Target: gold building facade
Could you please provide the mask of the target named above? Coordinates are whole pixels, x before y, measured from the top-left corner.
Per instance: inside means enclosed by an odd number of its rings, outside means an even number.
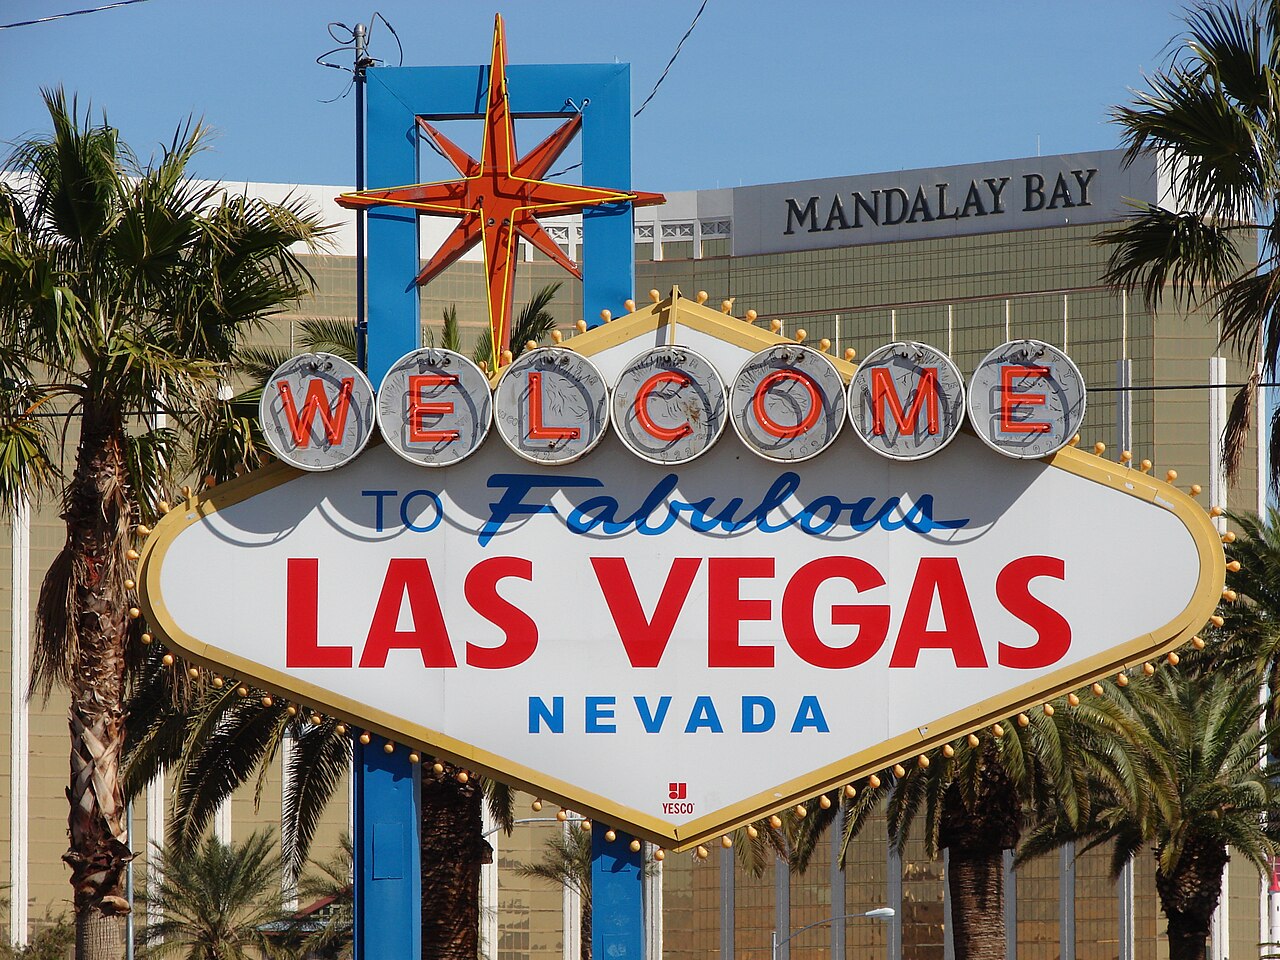
[[[1124,449],[1205,488],[1203,503],[1257,510],[1258,451],[1251,446],[1236,486],[1225,487],[1216,437],[1232,390],[1251,372],[1219,350],[1213,325],[1168,307],[1157,311],[1102,284],[1106,253],[1093,239],[1120,216],[1125,195],[1157,203],[1165,191],[1157,171],[1121,172],[1118,152],[863,177],[678,195],[636,216],[636,300],[678,284],[687,296],[700,289],[741,317],[749,308],[787,332],[866,353],[891,340],[921,340],[950,354],[966,377],[987,352],[1006,340],[1032,336],[1067,349],[1090,387],[1083,443],[1104,442],[1110,455]],[[873,957],[951,960],[944,859],[930,859],[914,837],[900,856],[887,843],[884,819],[875,819],[850,843],[843,871],[833,864],[835,847],[824,843],[804,875],[770,864],[759,877],[716,849],[708,860],[670,854],[648,883],[652,960],[765,960],[791,932],[815,925],[779,948],[782,960]],[[64,697],[25,701],[30,622],[41,577],[64,540],[56,506],[45,504],[7,522],[0,543],[0,676],[0,817],[0,884],[8,884],[8,936],[21,940],[32,926],[69,909],[69,887],[60,857],[66,846],[67,733]],[[1138,857],[1118,880],[1110,875],[1107,850],[1056,855],[1008,869],[1006,921],[1012,959],[1029,960],[1158,960],[1166,954],[1150,855]],[[516,865],[538,859],[549,832],[564,829],[521,798],[515,835],[492,834],[496,861],[486,874],[485,956],[494,960],[574,959],[576,903],[564,891],[518,875]],[[936,203],[928,221],[879,224],[856,237],[833,213],[839,196],[846,223],[857,200],[920,184],[979,184],[1007,180],[1000,217],[988,196],[985,224],[947,223]],[[1267,935],[1264,888],[1252,868],[1237,859],[1229,865],[1212,960],[1254,956]],[[319,289],[260,336],[277,344],[295,344],[304,317],[354,318],[354,260],[344,233],[331,255],[308,258]],[[422,293],[423,329],[438,330],[443,309],[456,305],[467,347],[484,326],[485,286],[481,263],[463,259]],[[546,283],[562,283],[552,308],[568,338],[582,312],[580,285],[526,247],[514,290],[517,308]],[[280,763],[258,798],[250,786],[232,800],[213,828],[232,839],[280,822]],[[1029,196],[1029,176],[1050,177],[1052,171],[1094,171],[1070,207],[1018,211],[1013,198]],[[147,842],[161,842],[165,787],[160,783],[132,807],[137,886],[147,883]],[[333,855],[349,819],[346,784],[338,789],[312,853],[318,861]],[[590,270],[590,251],[580,250],[580,222],[553,221],[552,235]],[[824,920],[892,907],[893,919]],[[1141,554],[1141,543],[1110,543],[1098,547]],[[340,188],[306,187],[326,205]],[[264,184],[253,192],[278,198],[287,188]],[[440,231],[424,225],[424,250]],[[813,196],[814,217],[797,221]]]

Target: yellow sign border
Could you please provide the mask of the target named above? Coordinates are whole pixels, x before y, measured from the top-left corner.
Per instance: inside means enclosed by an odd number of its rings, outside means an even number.
[[[413,743],[460,764],[677,851],[689,848],[844,783],[884,769],[1021,710],[1080,687],[1095,678],[1129,666],[1187,643],[1217,608],[1225,580],[1225,558],[1218,533],[1206,512],[1184,491],[1143,473],[1067,447],[1045,460],[1049,465],[1171,511],[1191,534],[1200,558],[1200,577],[1188,606],[1164,627],[1065,668],[931,722],[925,732],[909,732],[679,826],[586,791],[518,763],[221,650],[181,631],[169,614],[160,591],[160,570],[169,546],[187,528],[219,510],[306,475],[284,463],[277,463],[220,486],[204,497],[193,496],[160,520],[144,545],[139,562],[140,601],[153,630],[187,659],[282,693],[394,741]],[[670,340],[678,323],[754,352],[779,342],[794,342],[681,297],[676,287],[669,298],[574,338],[565,345],[588,356],[667,326]],[[857,367],[837,357],[832,360],[847,383]]]

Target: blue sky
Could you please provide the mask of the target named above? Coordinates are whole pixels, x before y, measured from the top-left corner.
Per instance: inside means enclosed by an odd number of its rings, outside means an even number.
[[[1108,106],[1124,101],[1164,59],[1184,4],[1159,0],[789,0],[709,0],[706,12],[652,105],[634,122],[634,183],[641,188],[672,190],[757,183],[1036,155],[1116,147],[1116,129],[1106,122]],[[405,64],[458,64],[486,62],[495,9],[507,18],[510,62],[630,61],[635,104],[648,93],[698,6],[698,0],[509,0],[500,4],[397,0],[150,0],[128,7],[0,33],[0,140],[9,142],[47,126],[38,89],[58,83],[94,101],[140,153],[150,152],[188,113],[203,117],[220,131],[213,148],[195,164],[200,175],[231,180],[348,183],[352,177],[352,99],[321,103],[343,92],[345,74],[315,65],[314,58],[332,46],[325,23],[367,21],[375,8],[391,21],[405,46]],[[0,24],[63,12],[103,0],[6,0],[0,4]],[[378,24],[370,53],[395,63],[395,42]]]

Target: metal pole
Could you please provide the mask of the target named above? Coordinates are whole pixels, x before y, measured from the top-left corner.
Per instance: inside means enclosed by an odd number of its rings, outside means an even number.
[[[129,908],[126,920],[126,960],[134,960],[135,949],[134,874],[134,858],[131,857],[126,868],[126,897]],[[131,800],[126,803],[125,815],[130,846],[132,847],[133,808]]]
[[[366,70],[369,63],[366,52],[367,31],[365,25],[358,23],[354,29],[355,45],[355,59],[353,72],[355,92],[355,191],[365,190],[365,92]],[[355,248],[356,268],[356,337],[357,365],[364,369],[366,364],[367,319],[365,301],[365,208],[356,208],[355,216],[356,244]]]

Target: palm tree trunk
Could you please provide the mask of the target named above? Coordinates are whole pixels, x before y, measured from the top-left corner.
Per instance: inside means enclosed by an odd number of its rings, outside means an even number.
[[[1228,859],[1225,845],[1194,836],[1186,841],[1179,859],[1167,875],[1157,869],[1156,886],[1162,909],[1167,919],[1170,960],[1205,960],[1211,918],[1220,898],[1222,873]],[[1162,850],[1156,849],[1157,863]]]
[[[585,888],[580,895],[580,960],[592,960],[593,941],[592,937],[593,907],[589,872]]]
[[[77,960],[118,960],[122,938],[121,914],[129,909],[120,891],[124,872],[133,855],[126,842],[125,808],[118,774],[124,739],[124,708],[125,644],[129,621],[126,579],[130,507],[118,432],[95,423],[86,412],[75,472],[69,487],[65,515],[68,542],[43,583],[40,601],[43,628],[52,638],[79,645],[79,668],[69,676],[70,779],[69,848],[62,858],[71,867],[77,930]]]
[[[980,851],[964,851],[951,847],[948,869],[948,886],[952,905],[951,916],[956,960],[1002,960],[1006,955],[1006,939],[1004,926],[1003,851],[999,849]]]
[[[1016,847],[1020,836],[1020,805],[1016,788],[1000,760],[995,745],[989,744],[983,757],[971,809],[965,800],[965,793],[956,782],[951,783],[944,794],[939,829],[939,843],[949,851],[948,875],[955,960],[1004,960],[1007,951],[1004,920],[1003,851]]]
[[[475,778],[464,784],[457,781],[458,768],[446,763],[442,775],[432,775],[430,758],[423,758],[421,859],[422,895],[422,940],[424,960],[477,960],[479,949],[480,890],[481,866],[492,861],[492,849],[483,836],[482,793]]]

